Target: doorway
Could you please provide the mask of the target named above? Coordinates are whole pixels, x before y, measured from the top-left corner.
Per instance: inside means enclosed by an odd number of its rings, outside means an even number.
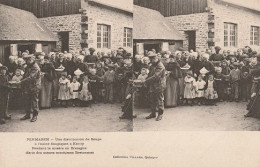
[[[66,51],[69,52],[69,32],[59,32],[59,34],[58,32],[61,43],[61,50],[62,52]]]
[[[26,51],[27,49],[31,55],[32,54],[35,52],[35,45],[33,44],[18,44],[18,49],[17,47],[18,51],[21,51],[22,53]]]
[[[191,48],[193,51],[196,51],[196,31],[195,30],[193,31],[185,31],[185,32],[188,36],[188,49],[190,52]]]
[[[155,51],[158,52],[160,51],[160,44],[144,44],[144,50],[151,51],[153,49],[157,50]]]

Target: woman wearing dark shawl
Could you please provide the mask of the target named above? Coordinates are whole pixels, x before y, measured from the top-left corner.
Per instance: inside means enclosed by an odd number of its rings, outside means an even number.
[[[53,97],[53,80],[57,78],[54,66],[53,64],[49,62],[49,58],[50,57],[46,56],[44,58],[44,64],[41,65],[41,71],[44,75],[42,77],[41,84],[40,101],[40,108],[51,108],[52,101]]]
[[[165,102],[165,106],[168,107],[175,107],[177,106],[179,102],[180,88],[179,82],[179,78],[182,78],[182,74],[181,69],[179,65],[176,61],[175,57],[172,55],[170,55],[170,59],[168,64],[166,65],[166,69],[168,72],[168,74],[166,82]]]
[[[258,61],[257,65],[258,64],[255,69],[251,69],[249,73],[253,76],[254,79],[253,80],[252,93],[250,101],[247,107],[248,112],[249,111],[245,116],[246,117],[255,117],[260,118],[260,64]]]

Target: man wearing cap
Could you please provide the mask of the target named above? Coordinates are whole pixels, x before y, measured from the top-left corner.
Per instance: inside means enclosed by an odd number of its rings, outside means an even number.
[[[157,115],[156,121],[160,121],[162,118],[162,117],[164,110],[164,95],[163,93],[166,87],[166,81],[165,68],[162,62],[158,59],[157,54],[151,53],[148,55],[151,60],[152,64],[149,69],[150,73],[149,71],[148,77],[144,82],[148,87],[149,91],[149,95],[150,105],[152,113],[148,116],[145,118],[148,119],[155,118],[156,116],[156,112],[158,112],[158,117]]]
[[[1,66],[0,69],[0,124],[5,124],[5,120],[7,119],[11,119],[11,116],[7,114],[8,98],[9,93],[9,89],[8,85],[9,79],[8,75],[6,75],[6,73],[8,69],[6,66]]]
[[[23,78],[20,82],[21,82],[22,87],[26,100],[25,99],[26,105],[25,103],[26,115],[20,120],[24,120],[31,119],[31,122],[35,122],[37,119],[39,108],[39,103],[38,105],[39,99],[39,97],[38,97],[41,86],[40,69],[38,65],[35,61],[35,57],[33,55],[29,55],[25,57],[24,57],[26,61],[27,66],[25,70],[25,72]],[[31,112],[33,115],[32,120],[31,117]]]
[[[89,48],[89,52],[90,54],[86,56],[84,61],[88,63],[96,63],[98,61],[98,57],[94,54],[95,50],[94,48]]]

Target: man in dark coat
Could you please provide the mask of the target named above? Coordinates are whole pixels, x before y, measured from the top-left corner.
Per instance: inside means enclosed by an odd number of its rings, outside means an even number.
[[[118,56],[117,59],[118,59],[117,64],[118,65],[115,70],[115,97],[117,101],[121,103],[123,101],[125,93],[124,91],[125,89],[125,84],[127,84],[123,82],[124,80],[125,74],[125,70],[124,65],[122,59],[123,61],[123,57],[122,56]]]
[[[35,122],[37,119],[39,108],[39,103],[38,105],[39,99],[39,93],[41,86],[40,69],[38,65],[35,61],[35,57],[31,55],[29,55],[25,58],[26,60],[26,62],[27,66],[22,80],[21,81],[22,89],[23,89],[26,100],[25,99],[26,105],[25,103],[26,115],[20,120],[26,120],[31,118],[30,114],[33,113],[33,118],[32,116],[31,122]]]
[[[166,81],[165,68],[162,62],[158,59],[157,54],[152,53],[148,55],[151,60],[152,64],[150,67],[148,77],[145,81],[144,83],[148,86],[149,91],[149,95],[150,105],[152,113],[148,116],[145,118],[148,119],[155,118],[156,116],[156,112],[158,112],[158,117],[157,115],[156,121],[160,121],[162,118],[162,117],[164,110],[164,91],[166,87]]]
[[[1,66],[0,69],[0,124],[5,124],[5,120],[7,119],[11,119],[11,116],[7,114],[8,97],[9,95],[9,89],[8,85],[9,79],[8,75],[6,75],[6,73],[8,69],[7,67],[3,66]]]
[[[98,58],[95,54],[94,56],[95,49],[93,48],[89,48],[90,55],[87,55],[85,58],[84,62],[91,63],[96,63],[98,60]]]
[[[217,64],[215,65],[222,63],[220,62],[224,60],[224,56],[223,55],[219,53],[221,49],[219,46],[216,46],[215,49],[216,53],[211,55],[209,60],[211,61],[215,64]]]

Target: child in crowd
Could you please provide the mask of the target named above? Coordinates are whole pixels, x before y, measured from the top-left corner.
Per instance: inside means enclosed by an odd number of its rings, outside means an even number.
[[[108,103],[113,103],[114,86],[115,78],[115,76],[114,67],[112,64],[108,65],[108,70],[105,72],[104,77],[105,93],[105,103],[110,102]]]
[[[78,91],[80,86],[80,82],[79,84],[78,79],[76,75],[75,77],[74,75],[73,80],[70,85],[69,87],[70,91],[70,98],[72,102],[73,107],[76,107],[74,106],[78,105],[78,101],[79,95]]]
[[[105,90],[103,82],[104,76],[105,71],[101,62],[97,62],[96,65],[96,74],[100,79],[98,85],[98,99],[99,101],[103,101],[104,99]]]
[[[216,84],[216,88],[218,89],[216,89],[219,99],[219,100],[221,103],[224,99],[225,94],[223,93],[225,93],[223,88],[224,88],[225,79],[223,74],[222,73],[222,68],[220,67],[216,67],[216,72],[214,76],[215,80],[214,78]]]
[[[196,83],[196,96],[198,103],[199,107],[201,104],[204,104],[204,92],[206,83],[203,79],[203,76],[200,74],[198,77],[198,79]]]
[[[145,86],[143,86],[139,88],[140,98],[140,100],[139,100],[142,107],[146,107],[148,103],[148,88]],[[147,68],[142,68],[141,71],[141,75],[140,73],[137,79],[142,81],[143,82],[147,79],[149,71]]]
[[[207,104],[210,105],[216,105],[216,99],[218,99],[218,95],[216,89],[217,91],[217,86],[214,80],[214,78],[213,74],[209,74],[208,79],[206,83],[205,90],[205,97],[207,100]]]
[[[143,81],[144,82],[148,76],[149,70],[145,68],[142,68],[141,70],[141,74],[139,75],[137,79]]]
[[[192,107],[193,103],[193,99],[195,98],[195,85],[196,81],[193,76],[192,73],[192,71],[187,71],[186,76],[184,80],[185,87],[184,88],[184,99],[186,100],[186,104],[189,104],[189,102]]]
[[[21,88],[21,85],[20,84],[16,84],[18,85],[14,85],[16,86],[12,88],[14,88],[10,98],[11,100],[12,98],[13,102],[14,100],[16,105],[14,107],[13,105],[14,109],[22,108],[21,107],[23,106],[23,102],[22,91],[20,88]],[[18,69],[16,69],[15,74],[12,78],[12,81],[19,82],[23,79],[22,72],[22,70]]]
[[[22,74],[22,70],[18,69],[16,69],[15,74],[12,78],[12,81],[20,82],[21,81],[23,77]]]
[[[58,100],[60,100],[62,106],[64,103],[64,107],[66,107],[67,109],[68,105],[68,101],[70,98],[69,86],[70,82],[67,78],[67,74],[68,73],[64,72],[61,74],[61,78],[59,80],[59,87]]]
[[[83,107],[87,107],[89,105],[89,101],[93,100],[92,99],[92,95],[90,91],[89,90],[89,79],[87,75],[84,75],[82,79],[83,79],[83,80],[78,89],[79,90],[75,92],[79,92],[79,98],[81,102],[81,106]]]
[[[96,69],[90,69],[89,72],[90,72],[89,77],[90,91],[93,97],[93,103],[97,103],[98,100],[99,86],[100,83],[99,82],[100,78],[96,75]]]

